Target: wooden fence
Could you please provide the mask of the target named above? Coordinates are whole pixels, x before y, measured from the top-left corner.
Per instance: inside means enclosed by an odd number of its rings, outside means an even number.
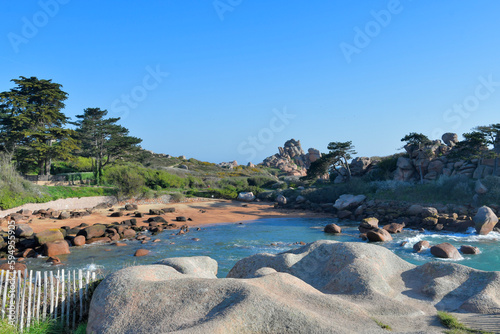
[[[90,298],[96,279],[95,272],[77,270],[67,271],[63,269],[56,272],[50,271],[39,272],[26,271],[0,271],[0,288],[1,318],[13,323],[21,332],[25,329],[30,327],[34,322],[41,321],[51,318],[59,321],[68,328],[75,328],[78,323],[87,316],[90,304]]]

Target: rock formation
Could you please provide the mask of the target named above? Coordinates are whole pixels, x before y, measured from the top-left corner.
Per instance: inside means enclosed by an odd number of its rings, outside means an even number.
[[[373,319],[390,325],[395,333],[440,333],[444,329],[435,321],[437,310],[479,313],[494,313],[500,311],[500,272],[484,272],[453,263],[432,262],[419,266],[412,265],[398,257],[388,249],[371,244],[345,243],[323,240],[280,254],[258,254],[239,261],[225,279],[216,279],[216,262],[207,257],[167,259],[156,265],[128,267],[110,275],[99,285],[92,298],[87,329],[88,333],[285,333],[387,333]]]
[[[321,157],[321,153],[317,149],[311,148],[308,149],[308,153],[305,153],[302,148],[299,140],[299,141],[293,139],[286,141],[283,147],[279,147],[279,153],[276,154],[265,159],[262,163],[263,166],[278,168],[290,175],[301,176],[305,176],[307,172],[306,171],[312,163]]]

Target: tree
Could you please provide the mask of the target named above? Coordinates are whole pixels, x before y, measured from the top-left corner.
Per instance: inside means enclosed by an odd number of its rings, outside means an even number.
[[[21,170],[26,171],[33,168],[33,164],[37,166],[40,174],[50,174],[51,159],[70,159],[73,151],[78,148],[77,143],[73,137],[74,131],[63,127],[67,124],[68,119],[61,111],[66,105],[62,102],[67,99],[67,93],[61,90],[62,86],[49,80],[39,79],[35,77],[22,77],[12,80],[17,86],[9,91],[0,93],[0,149],[17,162]]]
[[[402,142],[406,142],[409,145],[416,146],[420,148],[431,143],[431,141],[428,137],[423,134],[419,133],[412,132],[407,135],[401,139]]]
[[[137,137],[128,136],[129,130],[120,125],[116,124],[121,118],[105,118],[108,112],[99,108],[87,108],[82,115],[77,115],[78,121],[73,123],[77,128],[78,139],[82,142],[82,155],[88,157],[92,157],[92,168],[97,183],[99,184],[102,178],[103,172],[103,168],[109,163],[138,149],[138,144],[143,141]]]
[[[477,132],[484,134],[485,138],[487,141],[487,143],[493,145],[493,149],[495,153],[500,154],[500,123],[496,123],[498,124],[492,124],[488,126],[479,126],[473,129]]]
[[[452,158],[461,159],[484,158],[488,151],[488,140],[483,132],[474,131],[472,132],[463,134],[464,140],[457,143],[449,155]]]
[[[330,142],[327,147],[330,151],[329,153],[332,157],[333,164],[332,168],[336,171],[336,167],[342,167],[346,169],[347,173],[348,181],[350,181],[351,177],[351,171],[349,165],[348,160],[352,159],[354,154],[357,154],[351,140],[346,142]]]
[[[352,155],[356,153],[351,141],[345,142],[330,142],[327,147],[331,151],[326,154],[322,154],[321,158],[312,163],[310,167],[307,171],[307,175],[303,179],[309,180],[313,180],[327,173],[338,172],[336,167],[342,167],[346,169],[349,181],[351,178],[351,173],[348,160],[352,159]]]
[[[315,180],[324,175],[328,172],[334,161],[333,156],[330,154],[322,154],[320,158],[311,163],[310,167],[307,170],[307,175],[301,178],[304,180]]]

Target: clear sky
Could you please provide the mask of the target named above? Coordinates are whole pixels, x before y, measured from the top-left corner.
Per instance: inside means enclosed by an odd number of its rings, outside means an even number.
[[[0,15],[0,92],[15,87],[10,80],[22,76],[34,76],[61,84],[69,95],[64,113],[73,118],[89,106],[107,109],[112,117],[122,117],[121,124],[130,129],[131,134],[143,139],[142,147],[156,152],[191,157],[212,162],[236,160],[240,163],[260,162],[290,138],[301,140],[304,150],[313,147],[325,152],[328,142],[352,140],[359,154],[363,156],[394,154],[402,145],[400,139],[409,132],[421,132],[436,140],[445,132],[465,133],[475,126],[500,122],[500,2],[492,0],[478,1],[373,1],[319,0],[310,2],[289,0],[223,0],[107,1],[47,0],[35,1],[3,0]]]

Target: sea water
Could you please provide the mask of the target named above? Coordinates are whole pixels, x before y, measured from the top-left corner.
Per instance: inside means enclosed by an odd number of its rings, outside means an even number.
[[[109,244],[94,244],[71,248],[71,254],[58,256],[65,265],[58,267],[45,263],[47,258],[27,259],[28,269],[64,269],[68,270],[81,269],[96,271],[103,275],[128,266],[152,264],[157,261],[170,257],[199,256],[208,256],[216,260],[219,265],[218,277],[224,277],[239,259],[258,253],[278,253],[302,246],[298,242],[311,242],[324,239],[345,242],[364,242],[359,237],[358,222],[339,222],[335,219],[325,218],[271,218],[238,223],[219,224],[210,226],[201,226],[201,231],[191,227],[191,232],[183,235],[171,235],[175,230],[167,230],[155,236],[151,236],[149,232],[143,233],[153,238],[146,245],[136,240],[122,241],[128,245],[120,247]],[[408,262],[419,265],[431,261],[449,261],[459,263],[474,268],[487,271],[500,271],[500,233],[492,232],[485,236],[477,235],[473,229],[464,234],[445,232],[421,232],[405,229],[402,233],[392,235],[393,241],[376,244],[387,248]],[[459,249],[461,245],[470,245],[478,247],[481,253],[477,255],[464,255],[460,260],[438,259],[432,256],[429,249],[419,253],[413,253],[412,245],[421,240],[427,240],[432,245],[444,242],[449,242]],[[323,233],[323,227],[330,223],[336,223],[342,227],[342,233],[337,235]],[[141,248],[147,249],[151,252],[145,257],[133,257],[135,251]],[[160,242],[152,243],[153,239],[160,239]],[[408,242],[401,246],[404,241]],[[196,238],[200,241],[192,240]]]

